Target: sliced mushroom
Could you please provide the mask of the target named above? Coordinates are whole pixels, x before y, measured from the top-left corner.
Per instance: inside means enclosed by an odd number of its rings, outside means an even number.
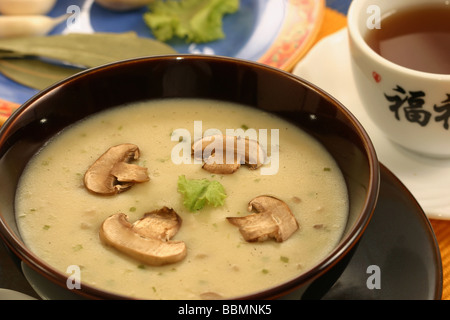
[[[96,160],[86,172],[84,178],[84,183],[87,189],[94,193],[107,195],[111,195],[119,193],[129,189],[136,183],[144,182],[150,180],[147,172],[147,168],[141,167],[135,164],[131,164],[130,162],[138,159],[140,155],[139,148],[133,144],[126,143],[111,147],[101,156]]]
[[[129,221],[127,215],[121,213],[117,213],[107,218],[103,223],[100,229],[99,234],[101,241],[105,244],[112,247],[125,254],[143,263],[154,266],[157,266],[174,263],[184,259],[187,253],[186,244],[181,241],[163,241],[157,238],[143,236],[143,228],[137,231]],[[151,229],[151,223],[146,226]]]
[[[162,209],[156,210],[145,214],[143,218],[140,219],[133,223],[132,227],[133,231],[139,234],[144,237],[158,239],[162,241],[167,241],[171,239],[178,231],[181,225],[182,221],[178,214],[172,209],[167,207],[163,207]]]
[[[202,168],[211,173],[218,174],[231,174],[238,170],[242,164],[236,159],[234,163],[217,163],[215,157],[213,156],[209,156],[205,161],[205,162],[202,167]]]
[[[224,299],[223,296],[215,292],[205,292],[200,294],[200,298],[204,300],[219,300]]]
[[[193,154],[196,159],[205,159],[205,162],[202,168],[212,173],[225,174],[230,174],[239,169],[241,164],[247,164],[252,169],[256,169],[263,165],[265,158],[265,153],[256,140],[253,140],[246,137],[242,138],[237,136],[219,135],[214,135],[210,136],[207,136],[195,142],[192,146]]]
[[[287,239],[299,228],[298,223],[288,206],[281,200],[271,196],[258,196],[249,202],[248,212],[254,210],[257,212],[244,217],[227,217],[228,221],[239,228],[239,231],[247,242],[263,241],[272,238],[279,242],[285,241]]]

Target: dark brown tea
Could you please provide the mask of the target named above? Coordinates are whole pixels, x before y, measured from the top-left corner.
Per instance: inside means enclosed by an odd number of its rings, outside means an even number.
[[[408,68],[431,73],[444,74],[450,74],[450,5],[441,4],[443,5],[427,5],[396,12],[388,15],[381,19],[380,29],[371,29],[366,35],[366,41],[372,49],[385,58],[397,64]]]

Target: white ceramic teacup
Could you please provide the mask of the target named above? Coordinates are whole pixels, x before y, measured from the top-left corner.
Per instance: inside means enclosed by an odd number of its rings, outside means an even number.
[[[384,58],[371,49],[364,39],[365,34],[372,28],[383,27],[382,19],[377,19],[395,11],[423,4],[441,3],[450,9],[449,0],[353,0],[348,13],[348,30],[352,64],[352,68],[360,97],[369,116],[373,121],[390,140],[405,148],[427,156],[440,157],[450,157],[450,74],[427,73],[400,66]]]

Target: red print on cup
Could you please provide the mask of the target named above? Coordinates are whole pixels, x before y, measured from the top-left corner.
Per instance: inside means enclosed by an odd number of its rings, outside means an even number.
[[[382,79],[381,77],[377,72],[373,71],[372,74],[373,77],[376,82],[379,83]]]

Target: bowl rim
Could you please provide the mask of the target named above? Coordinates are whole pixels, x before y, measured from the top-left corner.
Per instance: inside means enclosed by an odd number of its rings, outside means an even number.
[[[347,236],[341,239],[336,247],[312,268],[285,282],[269,288],[254,293],[236,296],[229,298],[237,300],[250,299],[264,299],[268,297],[275,299],[295,290],[304,285],[310,283],[328,271],[334,266],[355,247],[368,225],[373,214],[378,197],[380,181],[380,166],[374,146],[368,134],[356,117],[340,102],[325,91],[314,84],[298,76],[283,70],[257,62],[237,58],[213,55],[183,54],[171,54],[125,59],[85,70],[57,82],[45,89],[40,91],[20,106],[6,121],[0,128],[0,148],[3,143],[3,134],[20,117],[22,113],[43,97],[60,88],[72,82],[80,81],[91,74],[117,68],[121,69],[130,64],[149,63],[162,60],[180,60],[212,62],[216,63],[221,62],[241,65],[248,68],[255,68],[284,77],[314,91],[339,109],[345,117],[351,123],[360,138],[365,150],[364,154],[368,156],[369,187],[359,216],[353,223],[353,227],[347,232]],[[51,266],[37,257],[11,229],[0,213],[0,237],[17,257],[34,270],[52,282],[69,290],[65,285],[69,276]],[[72,289],[77,295],[91,299],[136,299],[126,295],[106,291],[89,284],[81,284],[81,289]]]

